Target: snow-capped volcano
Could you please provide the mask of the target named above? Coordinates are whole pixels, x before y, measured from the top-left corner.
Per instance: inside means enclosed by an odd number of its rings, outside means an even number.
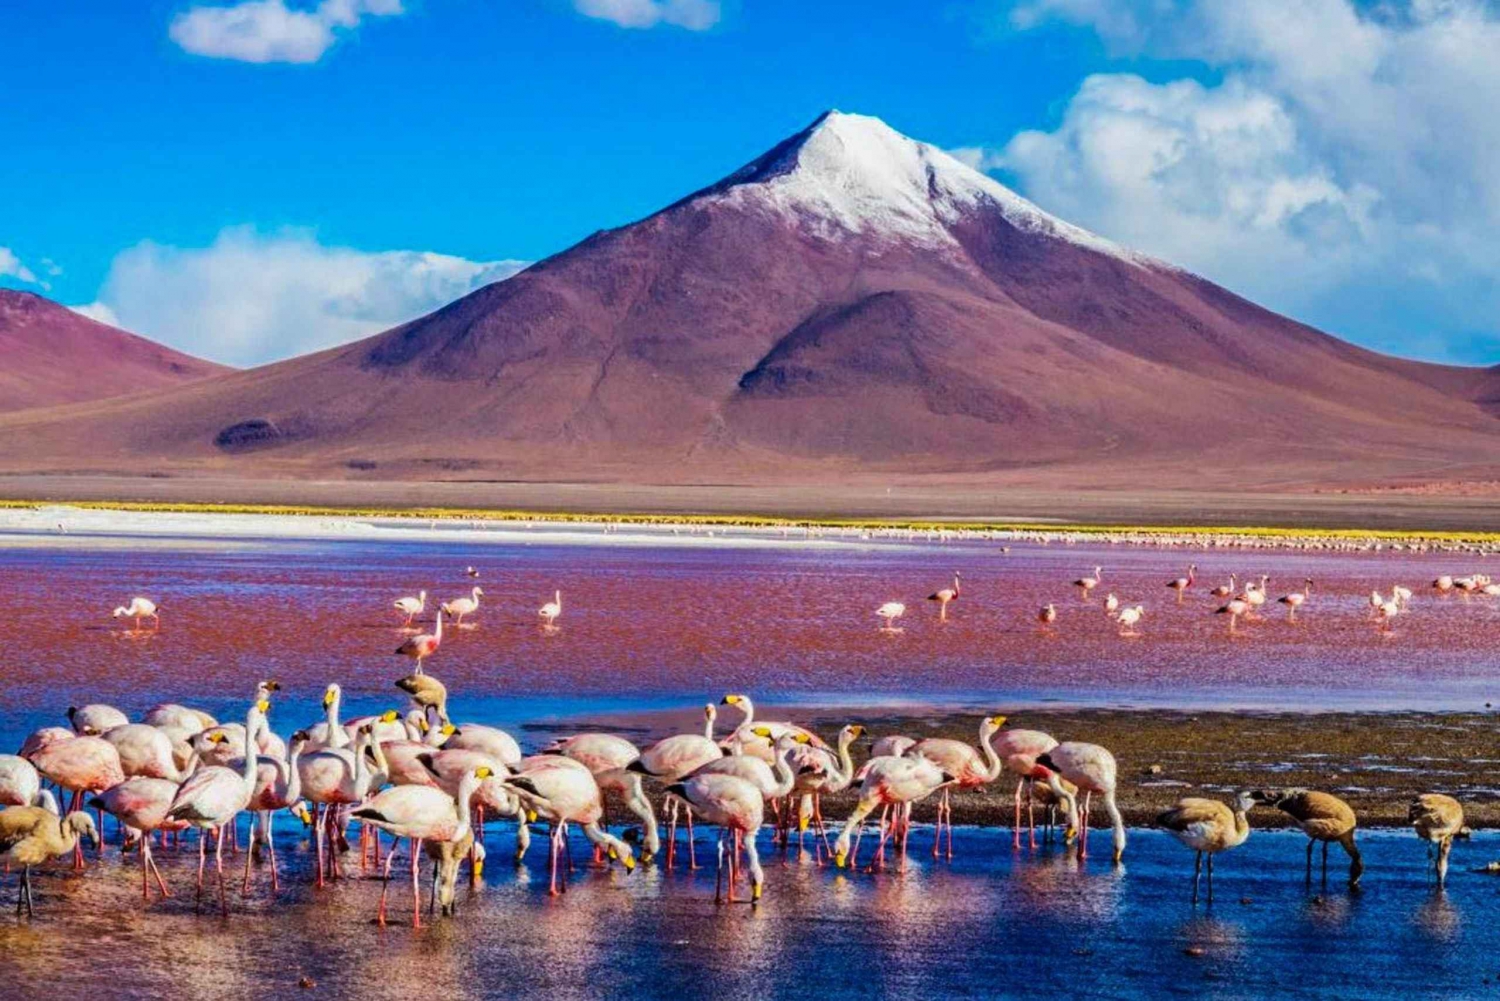
[[[816,484],[942,476],[981,486],[1285,487],[1447,477],[1500,479],[1497,421],[1481,405],[1496,397],[1496,373],[1411,363],[1370,353],[1257,307],[1209,282],[1128,251],[1055,218],[937,148],[905,137],[874,118],[830,112],[723,179],[635,223],[608,230],[418,320],[334,350],[135,399],[70,412],[0,416],[0,470],[169,470],[418,480],[430,478]]]
[[[940,148],[904,136],[878,118],[831,110],[818,117],[810,126],[697,196],[748,208],[769,207],[812,228],[820,236],[836,240],[840,233],[868,233],[935,243],[954,243],[949,227],[978,209],[993,209],[1014,227],[1041,234],[1050,235],[1139,264],[1151,260],[1052,216],[992,178],[968,166]]]

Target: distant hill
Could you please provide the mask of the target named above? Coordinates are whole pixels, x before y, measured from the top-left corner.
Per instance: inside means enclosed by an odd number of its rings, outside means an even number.
[[[87,318],[55,302],[29,292],[0,288],[0,412],[93,400],[170,387],[231,370],[173,350],[133,334]]]
[[[732,175],[635,224],[605,232],[420,319],[344,347],[137,398],[0,418],[0,470],[165,470],[306,477],[739,483],[883,481],[935,477],[977,485],[1275,488],[1500,478],[1500,378],[1495,371],[1409,362],[1364,350],[1262,308],[1181,269],[1120,247],[1046,214],[994,180],[872,118],[831,112]]]

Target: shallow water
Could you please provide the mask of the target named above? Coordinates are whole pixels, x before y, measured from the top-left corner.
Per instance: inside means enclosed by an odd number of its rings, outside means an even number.
[[[394,923],[383,931],[372,924],[380,880],[351,878],[320,892],[308,886],[307,853],[294,833],[282,837],[286,884],[274,903],[262,882],[245,901],[231,882],[231,917],[194,913],[191,853],[158,852],[175,898],[144,906],[133,867],[119,863],[117,848],[79,877],[63,870],[39,879],[39,917],[29,924],[0,920],[0,982],[12,997],[46,997],[62,982],[74,996],[285,997],[305,975],[318,984],[306,996],[335,998],[486,997],[492,996],[765,998],[774,996],[985,997],[1055,992],[1093,997],[1357,996],[1371,998],[1478,996],[1496,991],[1500,970],[1492,952],[1496,878],[1463,870],[1493,857],[1500,838],[1483,834],[1457,848],[1448,891],[1437,893],[1425,874],[1423,846],[1408,834],[1368,832],[1361,838],[1369,868],[1361,891],[1347,890],[1343,855],[1334,848],[1328,884],[1303,884],[1301,835],[1261,832],[1219,860],[1214,905],[1189,903],[1191,854],[1157,831],[1133,831],[1123,867],[1109,865],[1106,832],[1095,832],[1095,854],[1083,863],[1055,849],[1013,852],[1004,831],[959,829],[954,862],[934,862],[925,849],[930,830],[918,827],[906,873],[842,873],[792,853],[785,865],[766,843],[767,893],[762,905],[714,907],[712,867],[691,874],[643,868],[631,875],[592,868],[580,840],[574,881],[561,899],[547,897],[544,845],[535,844],[524,869],[510,868],[511,832],[492,830],[482,886],[460,885],[460,915],[412,930],[406,875],[393,884]],[[710,844],[700,831],[700,861],[709,859]]]
[[[466,563],[482,567],[483,607],[428,663],[465,707],[462,715],[514,723],[539,717],[699,703],[730,690],[750,691],[765,701],[834,704],[926,703],[1019,705],[1052,702],[1121,706],[1255,706],[1269,708],[1479,708],[1500,693],[1500,599],[1438,596],[1425,586],[1437,573],[1481,569],[1487,558],[1402,554],[1341,555],[1069,545],[1012,545],[1008,555],[995,542],[786,544],[749,547],[646,539],[565,544],[539,531],[521,544],[0,537],[0,596],[6,609],[7,705],[0,712],[0,741],[81,702],[103,700],[135,712],[168,698],[236,714],[256,679],[277,677],[301,708],[294,721],[317,712],[314,697],[330,679],[342,682],[354,712],[398,705],[391,683],[410,666],[391,652],[405,636],[389,602],[424,587],[438,600],[467,592]],[[1271,575],[1274,596],[1315,578],[1312,600],[1292,623],[1277,604],[1232,634],[1206,590],[1234,572]],[[1105,589],[1147,606],[1139,637],[1123,637],[1097,604],[1081,602],[1069,582],[1097,564],[1105,565]],[[1370,619],[1368,593],[1398,580],[1418,592],[1410,609],[1385,633]],[[164,608],[161,629],[135,632],[107,615],[136,592],[154,596]],[[948,582],[954,569],[964,571],[964,592],[944,624],[924,595]],[[1163,585],[1192,559],[1199,563],[1201,585],[1179,606]],[[909,605],[900,633],[881,632],[872,610],[891,598]],[[541,629],[534,610],[560,586],[566,608],[558,629]],[[1055,632],[1042,632],[1033,616],[1049,600],[1061,609]]]

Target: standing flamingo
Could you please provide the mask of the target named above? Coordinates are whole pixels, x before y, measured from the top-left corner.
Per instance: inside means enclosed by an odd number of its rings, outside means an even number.
[[[878,607],[875,613],[877,617],[883,620],[882,630],[889,632],[896,631],[895,621],[905,614],[906,608],[904,604],[898,601],[889,601]]]
[[[1465,826],[1463,806],[1454,798],[1443,794],[1427,793],[1416,796],[1409,806],[1408,820],[1413,826],[1419,838],[1429,843],[1429,855],[1434,844],[1437,849],[1434,863],[1438,886],[1445,885],[1448,868],[1448,860],[1454,838],[1468,838],[1470,829]]]
[[[1227,584],[1222,584],[1214,588],[1209,592],[1211,596],[1219,598],[1229,597],[1237,592],[1237,579],[1235,574],[1231,574],[1230,578]]]
[[[1294,620],[1299,608],[1308,601],[1313,583],[1312,578],[1305,578],[1304,587],[1301,592],[1294,592],[1284,595],[1277,600],[1288,607],[1288,620]]]
[[[543,754],[555,754],[567,757],[582,764],[591,771],[602,792],[614,791],[620,795],[627,809],[639,819],[642,825],[643,862],[651,861],[660,849],[660,839],[654,811],[642,788],[642,774],[629,770],[629,765],[640,758],[640,751],[634,744],[624,738],[604,733],[585,733],[562,738],[543,750]]]
[[[23,867],[17,905],[17,915],[24,911],[28,917],[33,916],[33,901],[31,874],[33,866],[71,852],[77,853],[79,840],[86,836],[99,846],[100,839],[92,818],[85,812],[73,812],[62,818],[40,806],[11,806],[0,811],[0,853],[7,861]]]
[[[976,789],[997,779],[1003,770],[1003,764],[992,744],[992,739],[1005,723],[1006,717],[1001,714],[984,718],[979,725],[978,750],[967,742],[945,738],[929,738],[919,741],[908,751],[908,755],[927,759],[953,778],[953,782],[944,786],[939,803],[932,854],[934,858],[939,856],[943,828],[946,820],[948,832],[947,857],[951,860],[953,831],[950,796],[954,787],[961,789]]]
[[[662,739],[641,752],[640,757],[627,765],[627,770],[671,783],[680,781],[703,765],[724,756],[724,750],[714,739],[714,726],[717,710],[711,703],[704,706],[705,726],[703,734],[678,734]],[[668,835],[667,866],[671,867],[675,859],[676,830],[678,811],[676,801],[669,798],[667,804]],[[687,815],[687,832],[690,868],[696,868],[693,840],[692,812]]]
[[[1117,619],[1120,629],[1120,635],[1129,637],[1138,635],[1135,628],[1144,616],[1144,608],[1140,604],[1120,610]]]
[[[138,632],[141,628],[141,619],[146,618],[152,618],[155,629],[160,627],[160,607],[152,601],[142,596],[137,596],[132,598],[128,605],[116,607],[112,614],[112,618],[133,618],[135,622],[135,627]]]
[[[944,771],[927,758],[913,754],[908,757],[874,757],[867,762],[860,777],[859,798],[855,809],[839,835],[834,847],[836,865],[841,868],[848,864],[852,837],[863,821],[876,807],[891,807],[890,824],[882,822],[881,836],[874,865],[883,865],[885,844],[895,833],[904,865],[909,827],[909,807],[956,780]]]
[[[125,780],[118,752],[110,743],[100,737],[82,735],[49,743],[32,752],[28,758],[42,776],[72,794],[69,810],[78,810],[85,793],[98,793]],[[82,850],[74,842],[74,868],[81,869],[83,865]]]
[[[1089,600],[1092,591],[1100,584],[1102,577],[1102,568],[1096,565],[1091,575],[1086,575],[1074,581],[1072,585],[1080,589],[1080,595],[1083,600]]]
[[[1249,614],[1251,605],[1247,602],[1237,597],[1217,609],[1215,614],[1226,614],[1230,616],[1230,633],[1234,634],[1240,617]]]
[[[414,618],[425,610],[427,595],[426,590],[421,590],[416,598],[408,596],[399,598],[393,602],[393,606],[397,612],[406,615],[404,626],[410,627]]]
[[[706,773],[667,787],[668,796],[687,805],[690,817],[695,813],[707,822],[720,827],[714,903],[724,903],[722,891],[727,837],[742,844],[748,859],[752,889],[752,904],[759,901],[763,893],[764,873],[760,863],[756,839],[764,820],[764,796],[755,785],[735,775]],[[728,900],[734,902],[737,854],[732,844],[729,848]]]
[[[1015,812],[1013,831],[1013,848],[1020,848],[1021,807],[1023,787],[1032,787],[1037,779],[1046,781],[1052,773],[1045,767],[1037,764],[1037,758],[1059,745],[1053,737],[1040,731],[1011,729],[1000,732],[993,743],[994,749],[1008,771],[1018,776],[1014,800]],[[1030,848],[1036,848],[1033,797],[1027,795]]]
[[[80,707],[70,707],[67,711],[66,715],[75,733],[97,736],[110,729],[128,724],[129,720],[125,713],[114,707],[106,704],[91,704]]]
[[[441,645],[443,637],[443,615],[440,610],[433,633],[416,635],[403,642],[394,652],[398,655],[406,656],[415,660],[415,674],[423,674],[423,663],[426,658],[437,652]]]
[[[141,858],[143,900],[150,898],[150,879],[154,876],[163,899],[171,896],[154,861],[151,848],[151,834],[158,831],[179,831],[189,826],[185,821],[169,819],[168,815],[179,789],[179,783],[162,778],[138,776],[130,778],[100,793],[87,802],[90,807],[109,813],[123,826],[139,835],[137,843]]]
[[[1184,594],[1187,589],[1193,586],[1196,580],[1197,564],[1190,564],[1186,576],[1179,577],[1167,582],[1165,586],[1177,592],[1177,600],[1180,604]]]
[[[1249,791],[1240,791],[1231,807],[1217,800],[1195,797],[1182,798],[1170,809],[1156,816],[1156,825],[1164,829],[1178,841],[1195,852],[1192,902],[1196,904],[1199,894],[1200,870],[1207,855],[1207,902],[1213,903],[1213,858],[1216,853],[1237,847],[1247,841],[1250,831],[1247,813],[1256,802]]]
[[[0,754],[0,806],[27,806],[38,805],[38,797],[41,790],[40,776],[33,764],[20,755]]]
[[[555,763],[545,763],[505,780],[505,784],[518,795],[527,806],[552,824],[550,880],[550,893],[555,896],[559,893],[557,878],[560,862],[566,852],[567,824],[578,822],[588,840],[622,862],[629,873],[637,867],[632,850],[625,842],[604,830],[600,823],[603,813],[602,795],[590,771],[567,759],[554,759]]]
[[[1037,617],[1044,630],[1050,630],[1057,619],[1057,609],[1053,603],[1048,603],[1039,610]]]
[[[553,627],[557,619],[561,616],[563,609],[560,590],[555,590],[553,601],[545,603],[538,611],[538,615],[545,627],[549,628]]]
[[[479,599],[484,593],[480,587],[476,586],[471,589],[470,595],[453,599],[440,605],[440,611],[456,619],[456,626],[461,627],[465,616],[476,612],[479,606]]]
[[[955,570],[952,587],[941,589],[928,596],[928,600],[938,602],[940,609],[940,621],[946,621],[946,610],[949,603],[959,598],[961,594],[961,574]]]
[[[1117,865],[1121,860],[1126,843],[1124,822],[1116,802],[1117,763],[1108,750],[1096,744],[1077,742],[1065,742],[1037,757],[1037,763],[1055,773],[1049,777],[1049,787],[1066,805],[1070,835],[1079,835],[1079,858],[1087,858],[1088,825],[1093,793],[1100,793],[1113,828],[1113,860]],[[1076,791],[1071,793],[1058,780],[1070,781],[1085,797],[1080,821]]]

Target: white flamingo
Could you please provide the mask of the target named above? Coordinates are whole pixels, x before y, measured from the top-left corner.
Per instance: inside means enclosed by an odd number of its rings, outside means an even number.
[[[134,618],[137,631],[141,628],[141,619],[146,618],[152,618],[155,629],[160,627],[159,605],[142,596],[134,596],[128,605],[116,607],[111,616],[115,618]]]
[[[554,592],[554,601],[544,603],[537,612],[545,627],[552,627],[557,619],[561,616],[563,609],[560,589]]]
[[[1144,609],[1142,605],[1138,605],[1121,610],[1117,618],[1123,636],[1133,636],[1138,635],[1134,627],[1140,622],[1144,614]]]
[[[1090,599],[1091,593],[1100,583],[1102,579],[1102,570],[1101,566],[1096,566],[1091,575],[1086,575],[1074,581],[1073,586],[1079,588],[1081,596],[1084,600]]]
[[[884,621],[881,628],[885,631],[896,631],[895,621],[905,614],[906,607],[903,603],[896,601],[888,601],[877,608],[875,613],[877,617]]]
[[[397,612],[406,615],[404,626],[410,627],[415,617],[425,611],[427,596],[426,590],[421,590],[418,596],[414,597],[406,596],[397,599],[392,603]]]
[[[461,597],[453,599],[440,605],[440,611],[456,619],[456,625],[461,626],[465,616],[476,612],[480,604],[479,599],[484,593],[480,587],[474,586],[469,596]]]

